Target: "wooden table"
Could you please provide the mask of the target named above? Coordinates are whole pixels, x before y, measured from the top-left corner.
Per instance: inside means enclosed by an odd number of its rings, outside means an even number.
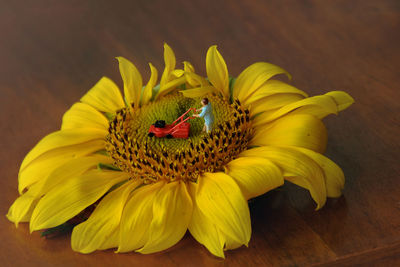
[[[41,238],[39,233],[29,234],[27,224],[16,229],[3,215],[0,220],[0,266],[132,266],[136,265],[179,266],[294,266],[325,265],[342,266],[355,264],[385,266],[400,264],[400,149],[399,145],[400,105],[400,5],[397,0],[373,1],[298,1],[292,0],[256,1],[164,1],[160,0],[126,1],[44,1],[2,1],[0,3],[0,171],[0,213],[4,215],[17,196],[17,172],[24,155],[46,134],[59,128],[62,114],[75,102],[102,76],[108,76],[122,85],[115,56],[121,55],[133,60],[147,80],[149,76],[147,62],[152,62],[161,71],[163,67],[162,50],[163,42],[167,42],[175,51],[178,61],[190,60],[200,73],[205,73],[205,52],[210,45],[217,44],[227,62],[230,73],[236,75],[251,63],[258,61],[269,61],[283,67],[293,75],[293,84],[313,95],[333,90],[345,90],[355,98],[356,103],[337,117],[332,116],[324,120],[329,130],[329,141],[327,155],[342,167],[347,178],[343,197],[329,200],[322,210],[315,212],[313,203],[306,191],[290,185],[259,198],[250,205],[253,231],[249,247],[226,252],[226,260],[215,258],[188,234],[175,246],[167,251],[153,255],[143,255],[134,253],[116,254],[111,251],[97,252],[86,256],[70,250],[70,235],[50,239]]]

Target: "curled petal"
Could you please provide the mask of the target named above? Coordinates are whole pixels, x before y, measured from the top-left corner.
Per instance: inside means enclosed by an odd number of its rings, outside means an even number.
[[[170,77],[170,73],[175,69],[176,61],[175,55],[172,49],[171,48],[168,44],[164,43],[164,57],[165,67],[161,78],[160,85],[162,89],[169,81]]]
[[[189,62],[187,61],[182,62],[184,63],[184,71],[188,73],[195,73],[195,69],[193,65]]]
[[[27,188],[28,188],[35,184],[39,183],[43,183],[48,177],[50,173],[60,166],[72,159],[72,157],[68,155],[58,154],[60,155],[55,155],[51,157],[42,157],[42,159],[36,161],[29,165],[21,171],[18,176],[19,183],[18,184],[18,188],[21,195]],[[65,150],[63,149],[56,149],[59,150]]]
[[[28,168],[24,170],[22,177],[24,184],[20,186],[26,188],[25,184],[31,184],[27,192],[23,193],[15,202],[10,209],[8,215],[7,215],[9,219],[17,224],[20,222],[26,222],[30,220],[32,212],[40,198],[50,190],[67,179],[76,176],[80,175],[89,169],[97,166],[98,162],[107,163],[113,163],[111,158],[99,155],[94,156],[86,157],[80,157],[76,159],[72,159],[68,161],[68,158],[62,157],[57,157],[62,161],[51,159],[47,164],[49,165],[40,164],[47,161],[40,161],[36,164],[31,164]]]
[[[180,70],[175,70],[176,61],[174,52],[165,42],[164,47],[164,54],[165,68],[160,81],[160,88],[157,95],[155,95],[155,100],[175,90],[179,86],[185,83],[186,79],[183,74],[184,72]]]
[[[280,146],[297,146],[313,150],[321,153],[325,151],[327,140],[327,131],[323,123],[317,118],[311,115],[299,114],[297,115],[291,115],[285,116],[273,123],[265,127],[257,127],[256,133],[250,142],[250,146],[265,146],[269,145]]]
[[[186,80],[185,76],[183,76],[172,80],[167,83],[162,87],[160,87],[160,89],[157,95],[156,94],[156,99],[158,99],[161,97],[165,96],[165,95],[174,91],[178,89],[178,87],[186,82]]]
[[[332,91],[325,94],[333,98],[337,105],[338,111],[341,111],[345,109],[354,103],[354,99],[348,94],[346,92],[340,91]]]
[[[238,242],[234,239],[227,235],[224,236],[225,244],[224,250],[231,250],[236,249],[242,246],[243,246],[243,244],[239,242]]]
[[[245,105],[253,103],[264,99],[267,97],[278,94],[291,94],[300,96],[301,98],[308,97],[308,95],[304,92],[288,84],[278,80],[268,80],[251,94],[243,103]]]
[[[178,78],[180,77],[184,74],[184,70],[180,69],[176,69],[172,71],[171,74],[173,77]]]
[[[328,197],[336,198],[341,196],[341,192],[344,187],[345,180],[343,172],[340,167],[328,158],[319,153],[304,148],[296,147],[292,147],[290,148],[300,152],[306,155],[315,161],[321,168],[324,172],[326,187]]]
[[[15,223],[16,227],[18,227],[19,222],[29,222],[34,208],[36,205],[39,199],[37,195],[40,188],[40,184],[36,183],[29,188],[28,191],[23,194],[16,199],[10,208],[6,216],[11,221]]]
[[[82,157],[70,160],[55,169],[51,172],[47,178],[43,180],[42,185],[38,193],[38,197],[45,194],[58,185],[62,183],[71,178],[76,177],[81,175],[90,169],[96,168],[99,163],[112,164],[113,162],[112,158],[105,156],[96,154],[96,155]]]
[[[233,89],[233,97],[240,100],[242,102],[246,101],[246,99],[254,93],[268,80],[272,77],[279,74],[286,74],[290,80],[291,79],[291,75],[283,69],[275,65],[269,63],[263,62],[258,62],[251,65],[244,70],[238,77],[235,82]]]
[[[204,245],[212,254],[218,257],[224,258],[224,252],[223,252],[225,240],[225,236],[210,219],[205,216],[198,207],[196,201],[196,195],[198,184],[189,183],[189,192],[192,197],[193,201],[193,209],[192,218],[188,227],[190,232],[195,239],[200,243]]]
[[[34,160],[45,153],[55,149],[61,148],[83,143],[94,140],[99,139],[104,139],[107,134],[107,129],[83,128],[77,128],[75,129],[70,129],[57,131],[50,134],[41,139],[37,145],[27,154],[23,161],[21,165],[20,170],[21,171],[26,167]]]
[[[80,100],[84,103],[88,104],[100,111],[105,112],[113,113],[117,110],[123,108],[125,105],[122,97],[118,87],[113,81],[106,77],[102,77],[96,85],[85,94]]]
[[[268,159],[259,157],[242,157],[231,161],[225,166],[225,172],[234,179],[239,186],[246,199],[254,198],[280,186],[284,183],[283,175],[278,167]]]
[[[207,86],[205,87],[200,87],[184,90],[180,91],[185,97],[192,98],[202,97],[208,94],[216,91],[214,87],[212,86]]]
[[[76,215],[84,209],[92,204],[105,194],[112,186],[128,178],[128,174],[122,172],[93,170],[86,173],[80,176],[71,178],[49,191],[39,202],[33,212],[30,224],[30,228],[31,232],[39,229],[50,228],[60,225]]]
[[[71,238],[71,245],[73,250],[83,253],[90,253],[98,249],[109,239],[119,226],[122,212],[130,192],[140,184],[140,182],[128,182],[106,195],[100,202],[88,220],[74,227]],[[115,248],[119,244],[114,244]]]
[[[196,87],[205,87],[210,85],[210,83],[203,77],[195,73],[195,69],[194,68],[190,62],[184,61],[184,72],[187,83],[187,85],[186,83],[187,88]]]
[[[150,63],[149,64],[151,72],[151,76],[148,82],[143,91],[141,102],[142,105],[144,105],[148,103],[151,100],[152,96],[152,91],[155,86],[157,82],[158,76],[158,72],[156,68]]]
[[[176,244],[184,235],[188,227],[192,214],[192,201],[187,191],[185,183],[181,182],[172,182],[163,186],[157,195],[153,203],[153,218],[149,227],[149,237],[143,248],[136,251],[146,254],[157,252],[168,248]]]
[[[255,148],[244,151],[239,155],[242,157],[264,157],[270,160],[283,170],[285,179],[286,179],[304,188],[308,189],[312,197],[317,204],[317,209],[320,209],[326,203],[326,188],[324,174],[319,165],[313,160],[301,152],[285,147],[279,147],[265,146],[263,147]]]
[[[147,242],[149,235],[149,226],[153,217],[153,203],[157,194],[165,182],[159,182],[154,184],[141,187],[135,190],[126,204],[123,211],[121,219],[119,235],[119,246],[117,252],[127,252],[139,249]]]
[[[247,202],[244,197],[238,186],[231,177],[223,173],[205,173],[199,180],[199,186],[196,195],[196,200],[198,207],[203,214],[211,221],[226,235],[228,235],[237,242],[243,244],[247,245],[250,239],[251,233],[250,216]]]
[[[227,67],[225,62],[223,58],[217,49],[216,45],[209,47],[207,52],[206,59],[206,65],[207,75],[210,81],[215,88],[220,91],[225,98],[229,98],[229,77]]]
[[[337,114],[338,112],[337,106],[334,100],[330,96],[324,95],[307,98],[299,101],[297,101],[292,103],[284,106],[275,112],[269,115],[265,115],[261,116],[256,119],[255,125],[262,125],[268,123],[289,113],[292,114],[305,114],[312,115],[320,119],[324,117],[329,114]]]
[[[63,117],[61,130],[71,129],[76,128],[94,128],[103,129],[107,130],[109,126],[107,118],[93,107],[87,104],[83,103],[75,103],[64,115]]]
[[[252,115],[255,115],[259,113],[264,113],[263,116],[267,116],[268,117],[275,113],[278,110],[284,106],[303,99],[303,96],[296,94],[287,93],[283,93],[281,94],[276,94],[262,98],[262,99],[255,101],[250,104],[250,111]]]
[[[185,75],[186,79],[190,86],[195,87],[205,87],[210,85],[210,84],[206,79],[199,75],[195,73],[191,72],[185,72]],[[215,89],[214,89],[214,90],[218,91]]]
[[[35,158],[32,158],[28,164],[24,165],[24,168],[21,167],[18,177],[19,182],[18,187],[20,194],[28,187],[33,184],[37,182],[46,180],[50,173],[60,166],[64,164],[70,160],[82,157],[90,154],[99,150],[104,149],[105,144],[105,140],[93,140],[86,142],[52,149],[41,154]]]
[[[14,222],[16,227],[18,227],[19,222],[29,222],[31,215],[36,204],[38,200],[35,196],[30,195],[29,193],[25,193],[17,198],[11,206],[6,216],[11,222]]]
[[[142,83],[143,83],[141,75],[133,63],[126,59],[122,57],[115,58],[119,61],[119,65],[120,73],[122,77],[124,86],[124,94],[128,104],[134,103],[134,107],[138,107],[141,95],[142,87]]]

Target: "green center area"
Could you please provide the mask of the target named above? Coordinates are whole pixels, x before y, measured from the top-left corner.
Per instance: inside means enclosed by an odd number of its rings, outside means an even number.
[[[201,98],[187,98],[179,93],[168,95],[147,105],[142,107],[134,112],[131,124],[132,137],[136,138],[139,144],[143,144],[147,143],[148,147],[155,152],[166,152],[174,154],[188,147],[190,143],[197,144],[206,133],[202,132],[204,121],[202,118],[195,118],[187,120],[190,125],[189,137],[187,139],[177,138],[169,138],[163,137],[159,138],[155,136],[151,137],[148,136],[149,130],[152,124],[159,120],[164,120],[166,124],[171,124],[189,109],[202,107],[201,102]],[[214,118],[214,127],[230,117],[230,105],[219,98],[212,96],[208,96],[210,102],[213,109]],[[193,116],[193,111],[191,111],[184,117]]]
[[[200,98],[185,98],[181,93],[174,93],[154,101],[137,109],[124,108],[118,111],[109,126],[109,133],[106,138],[106,150],[114,160],[114,166],[130,174],[135,178],[142,179],[144,183],[153,183],[160,180],[173,181],[177,180],[190,181],[196,181],[203,172],[221,171],[223,166],[235,158],[237,154],[246,149],[252,133],[249,111],[241,106],[236,100],[231,103],[224,99],[214,95],[207,96],[211,104],[214,117],[214,124],[210,133],[203,132],[204,122],[203,118],[195,118],[188,120],[190,127],[188,139],[149,136],[149,130],[156,121],[164,120],[167,125],[171,124],[190,108],[198,109],[202,106]],[[192,110],[187,116],[193,116]],[[165,134],[171,133],[166,128]]]

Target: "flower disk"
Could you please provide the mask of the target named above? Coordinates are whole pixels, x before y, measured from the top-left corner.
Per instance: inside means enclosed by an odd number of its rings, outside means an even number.
[[[196,182],[199,176],[205,172],[215,172],[223,170],[223,166],[235,158],[239,153],[247,148],[251,130],[250,125],[249,110],[243,108],[238,100],[230,105],[226,100],[213,96],[209,97],[216,115],[215,130],[208,134],[202,134],[201,130],[202,126],[197,119],[191,122],[191,133],[188,139],[153,138],[148,136],[148,130],[153,122],[161,120],[171,123],[188,109],[201,101],[183,97],[180,93],[169,95],[160,100],[138,109],[131,113],[127,107],[118,111],[110,124],[106,147],[107,151],[115,161],[115,166],[135,177],[140,177],[147,184],[163,180],[170,182],[178,180]]]
[[[151,76],[146,85],[134,64],[122,57],[117,58],[123,82],[124,98],[116,84],[105,76],[64,114],[61,129],[46,136],[27,154],[21,165],[18,177],[19,196],[9,209],[7,218],[18,226],[19,222],[29,222],[30,231],[45,229],[44,235],[60,230],[73,228],[71,239],[72,250],[84,253],[116,247],[119,253],[134,251],[145,254],[165,250],[177,243],[188,231],[215,256],[224,257],[224,251],[248,245],[251,234],[250,214],[247,201],[276,188],[288,181],[308,190],[318,209],[324,206],[327,197],[339,197],[344,184],[344,173],[334,162],[322,155],[326,146],[327,132],[321,119],[330,114],[336,114],[352,104],[353,100],[346,92],[334,91],[322,95],[310,97],[304,92],[284,82],[271,78],[281,74],[291,77],[284,69],[266,62],[258,62],[249,66],[236,78],[230,78],[225,61],[215,46],[210,47],[206,56],[206,77],[197,74],[193,66],[185,60],[183,69],[176,69],[175,53],[165,43],[164,48],[165,68],[158,83],[158,70],[150,63]],[[181,136],[171,131],[178,128],[187,131]],[[165,133],[157,135],[156,130]]]

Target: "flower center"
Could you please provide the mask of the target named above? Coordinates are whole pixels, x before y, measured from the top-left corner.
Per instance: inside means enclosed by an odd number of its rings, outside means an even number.
[[[176,93],[164,97],[145,106],[130,111],[126,108],[117,111],[114,119],[110,122],[106,148],[108,152],[113,159],[115,166],[126,172],[131,173],[133,178],[143,179],[144,183],[151,183],[161,180],[172,181],[179,180],[195,182],[202,172],[212,172],[221,171],[224,165],[233,159],[242,151],[246,149],[252,132],[250,126],[249,111],[244,109],[237,100],[232,104],[214,95],[208,96],[215,117],[212,131],[208,133],[202,132],[204,120],[200,118],[189,119],[190,129],[188,138],[149,137],[149,129],[156,121],[164,120],[166,124],[171,124],[191,107],[197,108],[201,106],[200,99],[185,98],[182,94]]]

